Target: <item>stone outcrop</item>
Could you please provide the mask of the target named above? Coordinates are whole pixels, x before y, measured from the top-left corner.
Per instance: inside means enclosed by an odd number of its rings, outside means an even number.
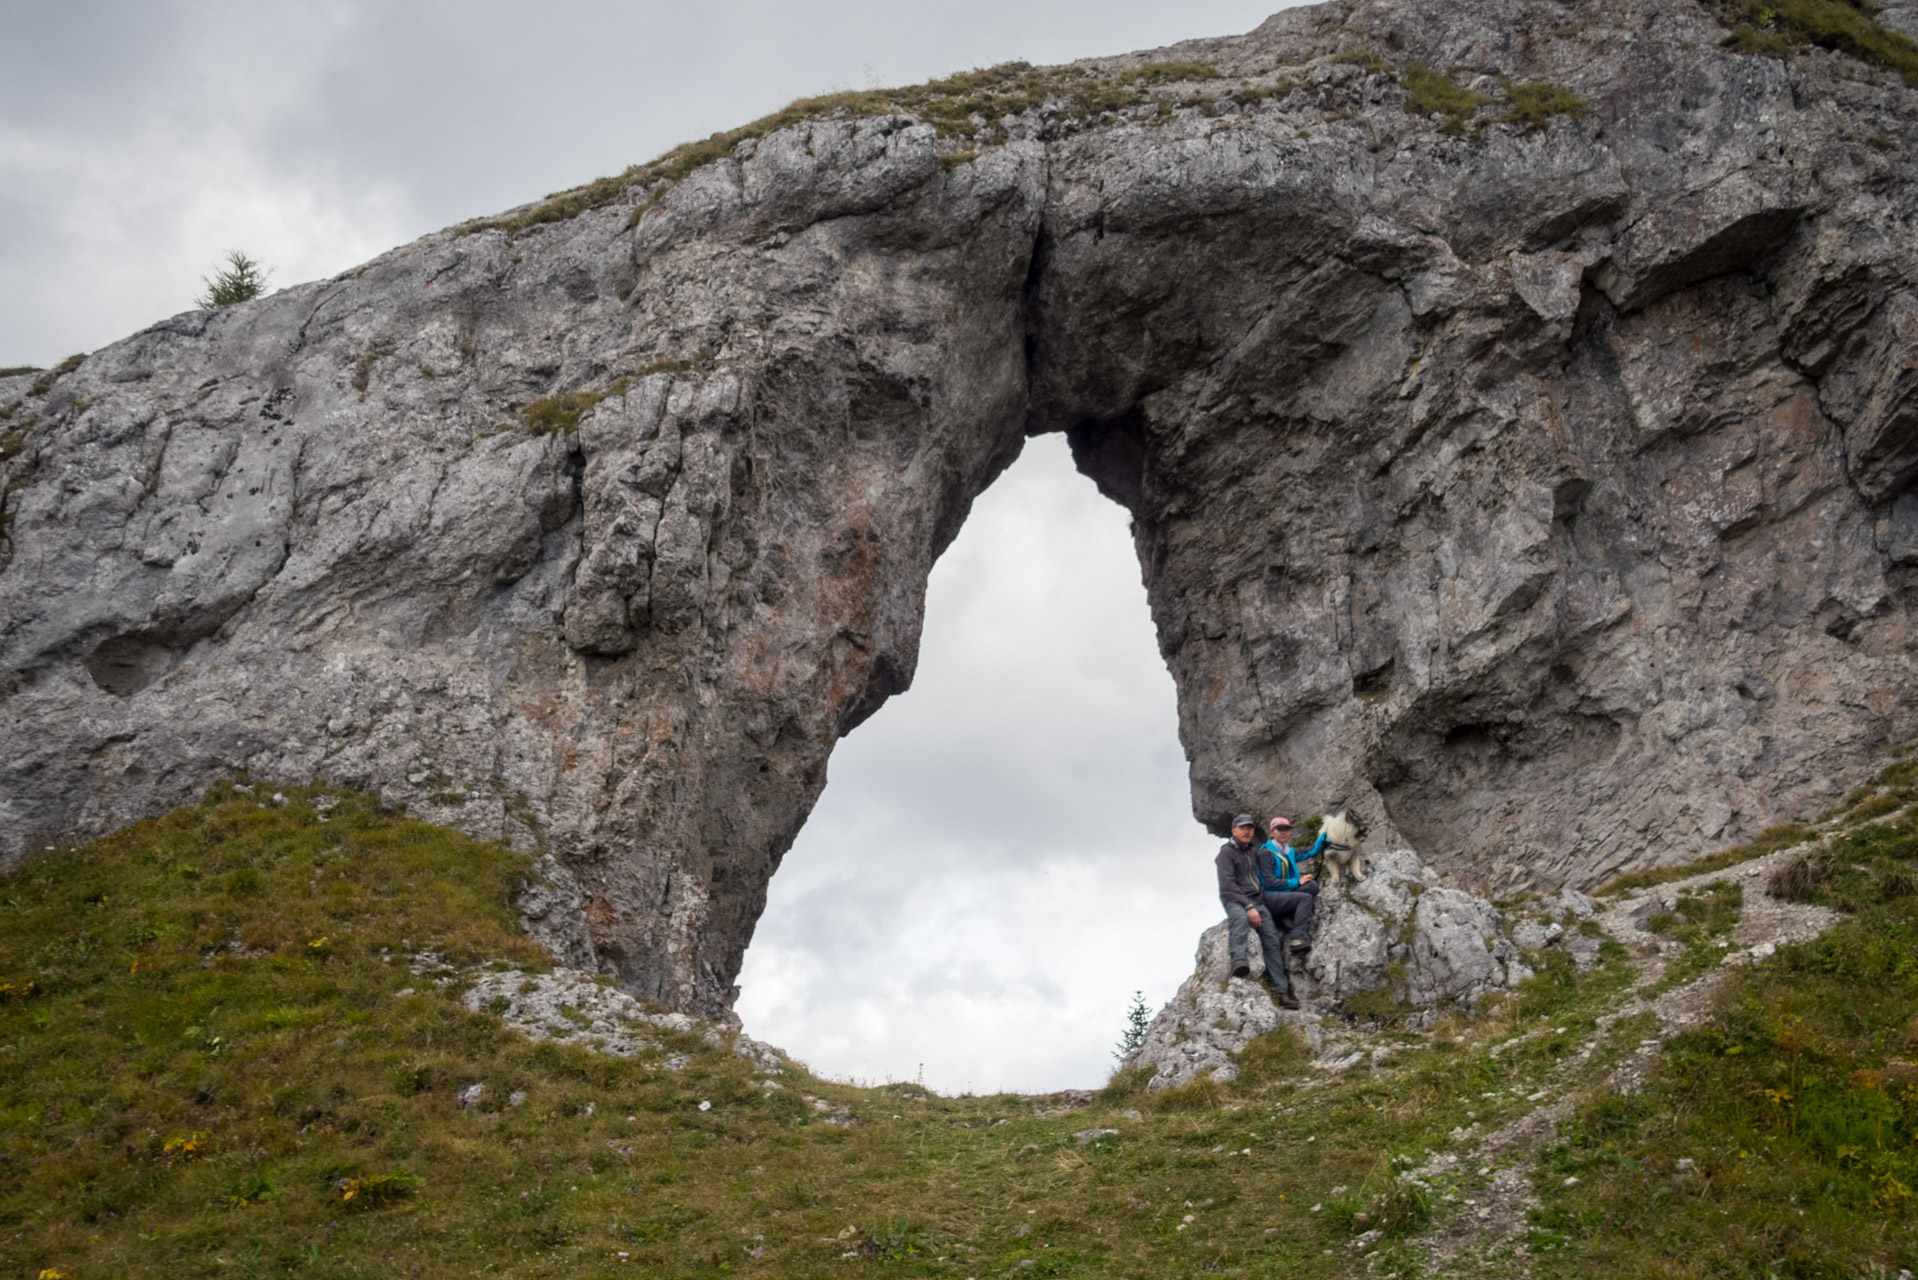
[[[1201,934],[1193,973],[1152,1020],[1140,1045],[1121,1062],[1121,1069],[1153,1068],[1148,1087],[1155,1091],[1210,1077],[1228,1081],[1237,1077],[1236,1055],[1250,1042],[1285,1025],[1293,1028],[1323,1067],[1349,1065],[1352,1038],[1340,1024],[1325,1025],[1327,1012],[1346,1013],[1349,998],[1377,991],[1410,1025],[1421,1026],[1448,1009],[1469,1009],[1490,993],[1508,991],[1535,974],[1534,965],[1549,948],[1563,950],[1580,971],[1595,961],[1601,939],[1576,931],[1580,921],[1593,918],[1596,908],[1588,897],[1569,888],[1549,898],[1531,898],[1510,913],[1451,882],[1408,849],[1374,856],[1367,880],[1320,895],[1312,951],[1289,962],[1289,981],[1304,1005],[1297,1011],[1279,1010],[1260,981],[1266,966],[1255,932],[1249,940],[1250,977],[1231,978],[1226,927],[1223,921]]]
[[[1873,745],[1912,729],[1912,566],[1918,563],[1918,265],[1912,261],[1914,91],[1840,54],[1748,57],[1691,1],[1364,0],[1283,12],[1248,35],[1079,65],[1001,117],[850,111],[766,129],[688,165],[417,242],[344,275],[217,312],[181,315],[53,373],[0,382],[0,858],[156,811],[232,771],[360,785],[425,816],[546,854],[535,924],[569,960],[675,1009],[722,1015],[769,878],[822,789],[831,746],[913,676],[927,573],[981,492],[1035,432],[1066,431],[1082,469],[1130,512],[1161,646],[1177,683],[1196,814],[1214,827],[1242,806],[1351,805],[1381,848],[1405,841],[1469,883],[1575,885],[1739,837],[1854,781]],[[1416,67],[1445,68],[1482,108],[1408,112]],[[1508,115],[1529,83],[1559,112]]]
[[[605,984],[600,976],[558,965],[551,973],[528,973],[513,969],[489,969],[472,974],[459,1002],[470,1012],[496,1014],[504,1023],[534,1040],[581,1045],[614,1057],[631,1057],[663,1048],[659,1032],[698,1036],[710,1046],[729,1049],[767,1075],[782,1075],[786,1069],[779,1049],[736,1032],[731,1033],[682,1013],[654,1013],[629,994]],[[686,1055],[666,1053],[661,1061],[671,1070],[683,1068]]]

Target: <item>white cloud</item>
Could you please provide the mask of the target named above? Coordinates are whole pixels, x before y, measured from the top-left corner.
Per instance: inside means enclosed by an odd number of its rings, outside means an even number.
[[[304,10],[272,25],[227,29],[198,22],[167,30],[147,57],[123,67],[121,114],[98,113],[99,104],[69,102],[57,113],[17,110],[17,96],[40,86],[13,85],[0,130],[0,364],[49,362],[78,349],[91,348],[190,307],[230,249],[241,248],[270,266],[276,287],[334,273],[391,246],[414,220],[402,179],[353,183],[323,155],[284,155],[266,142],[278,124],[308,109],[322,54],[350,34],[352,23],[336,8]],[[121,48],[118,55],[132,60],[139,51]]]

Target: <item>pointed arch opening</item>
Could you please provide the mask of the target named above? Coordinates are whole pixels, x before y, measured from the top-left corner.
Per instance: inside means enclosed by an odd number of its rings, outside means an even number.
[[[977,500],[962,531],[931,573],[918,668],[910,691],[896,696],[836,748],[826,791],[775,876],[741,973],[738,1011],[748,1028],[828,1074],[870,1081],[917,1078],[942,1091],[1046,1090],[1099,1084],[1135,990],[1157,1007],[1188,970],[1192,940],[1215,913],[1207,835],[1192,817],[1172,679],[1159,652],[1125,512],[1078,472],[1063,434],[1030,439],[1018,460]]]

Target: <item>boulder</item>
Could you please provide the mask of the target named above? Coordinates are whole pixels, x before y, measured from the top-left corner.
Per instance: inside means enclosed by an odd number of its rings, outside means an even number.
[[[1355,995],[1383,990],[1419,1024],[1449,1008],[1470,1009],[1490,993],[1509,990],[1535,974],[1526,957],[1570,939],[1596,952],[1599,941],[1567,932],[1566,924],[1592,903],[1579,893],[1534,901],[1508,915],[1485,898],[1451,883],[1407,848],[1372,856],[1368,879],[1319,897],[1313,949],[1288,972],[1304,1007],[1299,1011],[1279,1010],[1259,980],[1265,964],[1255,932],[1249,941],[1250,978],[1230,977],[1227,925],[1222,921],[1201,933],[1193,973],[1153,1019],[1140,1046],[1121,1063],[1121,1069],[1152,1067],[1150,1090],[1178,1087],[1208,1076],[1225,1082],[1237,1078],[1235,1057],[1249,1042],[1287,1025],[1299,1034],[1323,1066],[1348,1065],[1352,1060],[1339,1029],[1345,1002]],[[1579,948],[1579,968],[1589,967]]]
[[[1194,972],[1150,1023],[1142,1043],[1119,1064],[1122,1070],[1150,1066],[1154,1072],[1147,1086],[1153,1092],[1189,1084],[1205,1076],[1229,1083],[1238,1076],[1234,1055],[1248,1043],[1283,1026],[1291,1026],[1316,1053],[1322,1046],[1318,1012],[1280,1010],[1259,981],[1265,969],[1255,933],[1249,951],[1253,972],[1249,978],[1230,977],[1227,925],[1222,921],[1201,933]]]

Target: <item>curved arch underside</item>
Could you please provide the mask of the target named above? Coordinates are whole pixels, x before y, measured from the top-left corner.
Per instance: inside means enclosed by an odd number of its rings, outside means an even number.
[[[1909,400],[1918,328],[1908,161],[1849,141],[1854,131],[1914,135],[1904,88],[1720,50],[1721,30],[1693,5],[1643,0],[1574,30],[1554,6],[1406,1],[1285,12],[1248,36],[1175,50],[1237,76],[1296,66],[1290,96],[1086,124],[1031,113],[974,159],[907,118],[822,120],[772,133],[669,188],[551,225],[429,237],[337,279],[154,326],[42,385],[0,381],[18,428],[0,542],[0,856],[154,811],[233,771],[363,785],[430,817],[550,853],[528,917],[562,951],[673,1007],[723,1014],[771,874],[822,789],[831,746],[913,676],[928,571],[980,494],[1036,432],[1065,431],[1080,468],[1129,511],[1162,651],[1176,681],[1196,815],[1211,825],[1278,794],[1351,807],[1374,831],[1494,884],[1579,883],[1746,835],[1854,780],[1872,749],[1912,728],[1911,567],[1918,559],[1918,433]],[[1459,138],[1406,111],[1391,79],[1336,57],[1359,31],[1407,60],[1571,85],[1591,114]]]

